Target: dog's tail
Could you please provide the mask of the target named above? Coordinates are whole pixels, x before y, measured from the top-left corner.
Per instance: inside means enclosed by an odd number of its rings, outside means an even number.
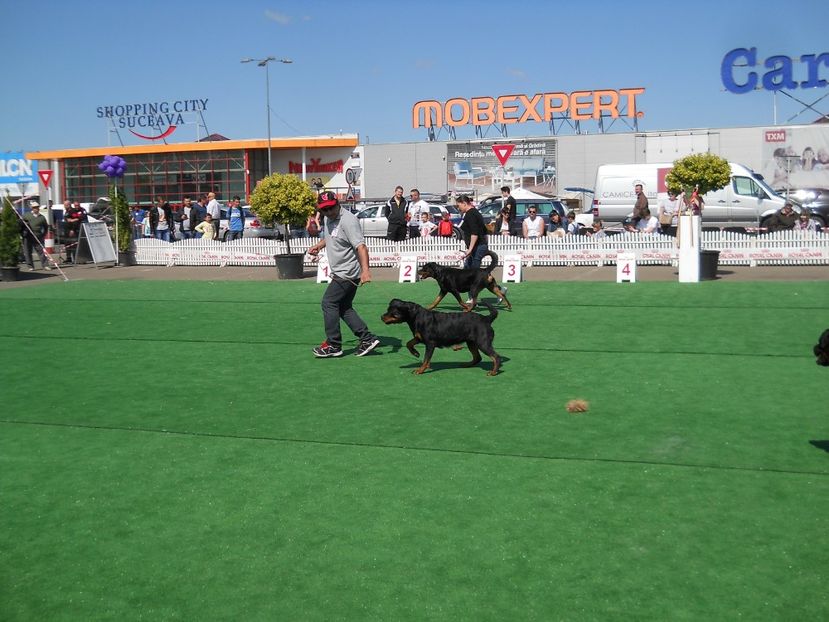
[[[485,319],[491,323],[497,318],[498,314],[497,308],[496,310],[489,301],[481,300],[479,304],[483,304],[489,312],[490,316],[481,316]]]
[[[491,273],[498,264],[498,256],[494,251],[488,250],[485,256],[489,256],[491,261],[485,270],[486,270],[487,274]]]

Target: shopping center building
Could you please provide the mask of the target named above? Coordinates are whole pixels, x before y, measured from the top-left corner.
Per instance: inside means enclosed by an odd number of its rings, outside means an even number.
[[[65,199],[93,202],[99,197],[107,196],[109,180],[98,167],[105,155],[119,155],[128,162],[123,182],[125,191],[131,203],[148,204],[158,197],[177,203],[184,196],[196,197],[212,191],[224,201],[233,196],[248,197],[258,181],[268,175],[268,144],[271,148],[271,167],[274,172],[292,172],[310,181],[315,178],[331,179],[332,175],[343,170],[358,144],[358,136],[352,135],[236,140],[229,140],[214,135],[198,142],[140,145],[29,152],[25,156],[35,161],[35,170],[52,170],[53,174],[48,189],[41,186],[40,197],[45,201],[47,194],[57,203]]]

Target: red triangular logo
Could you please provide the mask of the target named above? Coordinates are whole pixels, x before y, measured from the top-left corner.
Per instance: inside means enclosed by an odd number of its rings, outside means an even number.
[[[38,174],[44,186],[48,187],[53,174],[53,170],[38,170]]]
[[[516,145],[510,144],[500,144],[498,145],[492,145],[492,149],[501,165],[504,166],[512,153]]]

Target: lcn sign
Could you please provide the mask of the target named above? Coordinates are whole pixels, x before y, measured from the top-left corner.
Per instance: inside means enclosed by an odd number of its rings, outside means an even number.
[[[507,95],[495,97],[452,98],[443,103],[435,100],[420,101],[415,104],[412,111],[413,128],[449,125],[456,127],[471,124],[477,126],[531,122],[548,122],[560,115],[565,115],[574,120],[598,119],[602,116],[617,118],[621,116],[632,117],[642,117],[644,113],[637,110],[636,98],[644,92],[645,88],[627,88],[616,90],[608,89],[604,90],[542,93],[533,95]]]

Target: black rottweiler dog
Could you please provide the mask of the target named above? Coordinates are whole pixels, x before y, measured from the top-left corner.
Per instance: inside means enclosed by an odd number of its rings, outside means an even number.
[[[430,367],[430,362],[435,348],[452,346],[465,343],[474,358],[463,366],[476,366],[482,359],[479,352],[483,352],[493,360],[493,368],[487,374],[493,376],[499,372],[501,358],[493,348],[494,331],[491,324],[499,313],[487,301],[483,302],[489,310],[490,315],[484,316],[477,313],[444,313],[429,310],[415,303],[394,299],[390,301],[387,312],[380,317],[385,324],[407,323],[414,336],[406,345],[410,353],[419,358],[419,354],[415,347],[419,342],[425,344],[426,350],[422,365],[414,370],[414,374],[421,374]]]
[[[487,255],[491,261],[487,268],[463,269],[441,266],[434,262],[429,262],[423,265],[418,273],[420,279],[433,278],[437,281],[440,288],[439,294],[433,303],[425,309],[432,310],[438,305],[447,293],[452,293],[464,311],[470,311],[476,306],[478,294],[486,288],[506,304],[511,311],[511,304],[491,273],[497,264],[498,258],[496,253],[489,251]],[[461,298],[460,292],[469,292],[471,304],[467,305]]]
[[[814,347],[813,352],[817,358],[816,363],[822,366],[829,366],[829,329],[826,329],[821,335],[817,343]]]

